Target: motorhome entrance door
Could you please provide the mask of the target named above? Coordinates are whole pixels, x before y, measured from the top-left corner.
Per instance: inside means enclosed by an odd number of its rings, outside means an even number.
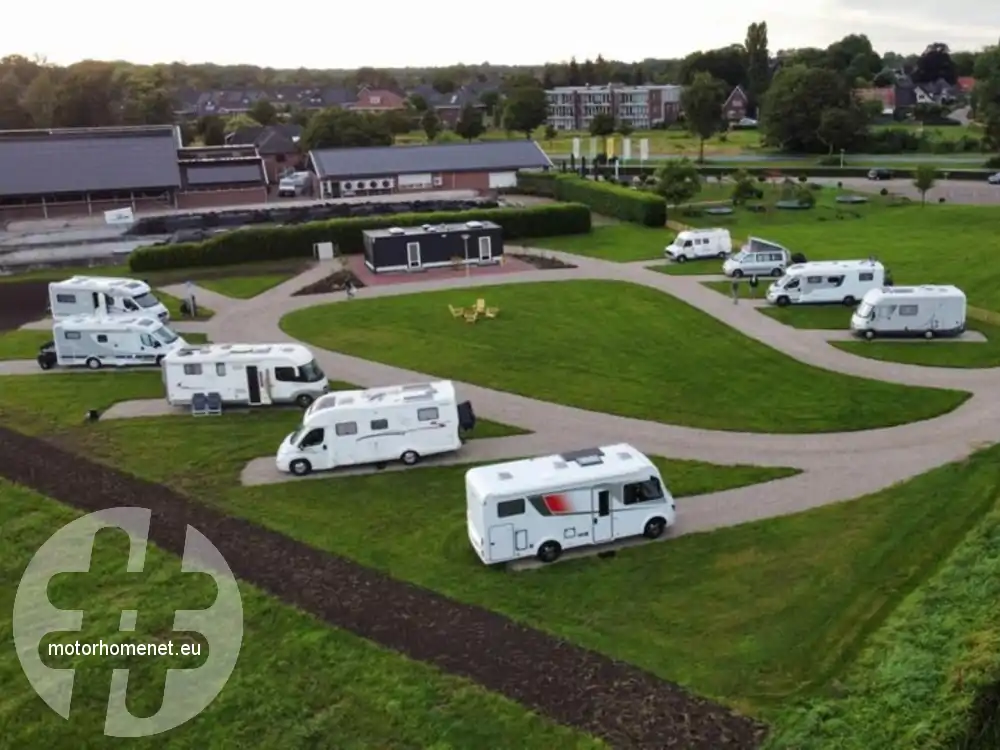
[[[490,547],[489,554],[490,559],[496,561],[501,561],[510,559],[514,557],[514,524],[492,525],[489,531],[489,543]]]
[[[613,523],[611,511],[611,494],[609,490],[603,489],[592,491],[592,542],[597,544],[609,541],[613,538]]]
[[[261,391],[258,367],[254,366],[247,366],[246,371],[247,385],[249,397],[249,403],[252,405],[259,405],[261,402]]]

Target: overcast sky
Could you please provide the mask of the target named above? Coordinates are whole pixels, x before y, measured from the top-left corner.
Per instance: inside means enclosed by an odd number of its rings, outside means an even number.
[[[878,51],[919,52],[930,42],[943,41],[955,49],[976,49],[997,42],[1000,31],[999,0],[863,0],[715,0],[711,2],[671,3],[637,0],[626,3],[563,3],[515,0],[489,5],[452,0],[371,2],[302,0],[292,3],[242,3],[177,0],[145,6],[122,0],[86,0],[65,6],[47,2],[10,3],[0,25],[0,54],[42,55],[53,63],[66,64],[82,59],[123,59],[139,63],[178,61],[252,64],[280,68],[331,68],[435,66],[459,63],[531,64],[597,56],[625,60],[680,57],[692,51],[742,42],[749,22],[767,20],[772,50],[805,46],[824,46],[848,33],[867,33]]]

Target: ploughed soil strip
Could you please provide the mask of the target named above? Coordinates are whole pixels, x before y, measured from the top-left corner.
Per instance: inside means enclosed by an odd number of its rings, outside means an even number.
[[[479,607],[465,605],[314,548],[241,519],[229,517],[170,490],[59,449],[53,444],[0,427],[0,475],[86,512],[121,506],[144,507],[152,511],[150,540],[171,553],[183,556],[186,526],[191,524],[215,544],[237,576],[325,621],[408,656],[479,683],[565,725],[596,735],[615,747],[648,750],[758,748],[766,731],[764,726],[639,669],[576,646]]]
[[[48,301],[48,281],[11,282],[0,283],[0,332],[16,329],[27,323],[46,317]]]

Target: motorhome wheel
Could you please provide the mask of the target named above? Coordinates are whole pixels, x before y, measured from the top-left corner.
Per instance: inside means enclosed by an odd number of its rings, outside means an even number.
[[[39,365],[42,370],[47,370],[51,369],[51,365],[49,361],[45,359],[39,359],[38,362]]]
[[[403,453],[401,457],[401,461],[406,465],[411,466],[417,463],[421,459],[418,453],[412,450],[408,450]]]
[[[784,275],[784,270],[781,268],[775,268],[771,270],[770,275],[773,277],[780,277]]]
[[[843,299],[843,305],[849,307],[854,307],[856,304],[856,300],[852,296],[848,296]]]
[[[665,520],[661,518],[653,518],[647,522],[644,528],[643,534],[646,538],[653,539],[657,539],[664,533],[666,526]]]
[[[100,369],[103,366],[99,359],[93,358],[88,358],[85,363],[87,368],[94,370]]]
[[[744,274],[742,270],[740,269],[735,269],[732,274],[734,278],[742,278]]]
[[[789,305],[790,301],[787,296],[781,296],[777,298],[776,302],[779,307],[783,307]]]
[[[676,261],[682,263],[686,262],[687,258],[685,255],[679,255],[676,257]]]
[[[556,561],[559,557],[562,551],[560,545],[553,541],[548,541],[541,545],[537,553],[538,559],[544,563],[551,563]]]
[[[872,330],[866,330],[864,334],[864,336],[867,340],[871,340],[875,338],[875,332]]]
[[[720,251],[717,255],[718,259],[724,260],[727,256],[727,255],[724,251]]]
[[[292,462],[289,467],[292,473],[297,476],[304,476],[310,473],[312,469],[310,462],[304,459],[297,459]]]
[[[930,330],[924,332],[924,338],[929,340],[934,338],[934,332]]]
[[[296,404],[300,407],[304,409],[308,408],[312,404],[314,400],[313,396],[306,394],[300,394],[296,400]]]
[[[163,358],[164,360],[164,355],[157,355],[155,359],[155,365],[158,367],[162,366]]]

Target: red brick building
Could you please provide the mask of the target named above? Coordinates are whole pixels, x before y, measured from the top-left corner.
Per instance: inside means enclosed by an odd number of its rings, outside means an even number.
[[[513,140],[452,144],[359,148],[319,150],[310,152],[309,159],[320,185],[320,197],[324,199],[438,190],[473,190],[485,192],[516,185],[516,171],[523,169],[549,169],[553,164],[536,142],[529,140]]]

